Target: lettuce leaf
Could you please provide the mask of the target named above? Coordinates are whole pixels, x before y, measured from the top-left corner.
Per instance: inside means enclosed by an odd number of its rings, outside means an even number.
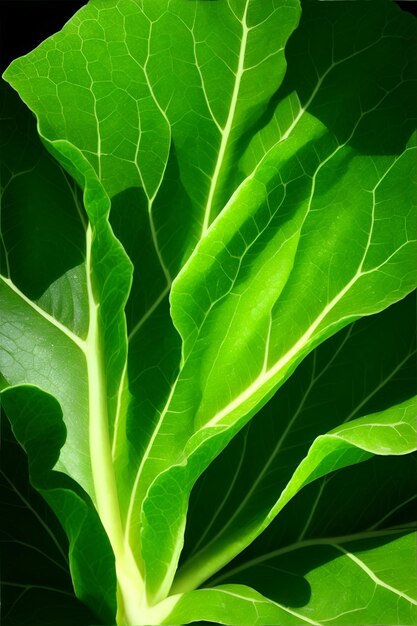
[[[0,366],[3,379],[2,402],[16,438],[28,454],[30,481],[56,513],[69,538],[71,574],[76,593],[104,622],[131,625],[212,621],[229,624],[345,623],[412,624],[417,603],[411,563],[405,575],[398,565],[409,548],[415,523],[406,506],[416,495],[408,491],[403,504],[385,503],[380,517],[387,521],[398,506],[405,516],[400,528],[385,522],[382,529],[342,527],[324,539],[303,539],[331,480],[357,466],[366,482],[368,464],[378,456],[394,463],[416,452],[415,353],[411,292],[416,288],[415,245],[415,20],[388,1],[378,4],[313,3],[294,0],[219,0],[215,2],[167,0],[91,0],[60,31],[29,54],[13,62],[4,76],[36,116],[41,147],[25,110],[5,91],[2,116],[6,129],[3,154]],[[298,498],[307,498],[307,517],[295,548],[289,544],[241,561]],[[293,606],[291,583],[295,576],[311,586],[311,595]],[[265,571],[280,571],[273,586],[288,586],[277,602],[270,583],[264,587]],[[315,484],[321,487],[314,503],[305,496]],[[328,593],[341,599],[329,612]],[[339,585],[364,592],[339,593]],[[23,121],[12,128],[7,120],[15,116]]]

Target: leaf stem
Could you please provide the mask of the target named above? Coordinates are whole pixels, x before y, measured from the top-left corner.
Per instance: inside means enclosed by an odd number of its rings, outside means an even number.
[[[118,610],[117,623],[124,626],[141,623],[140,616],[146,604],[146,599],[144,582],[129,545],[125,542],[119,504],[109,433],[106,385],[106,377],[103,364],[103,349],[100,328],[100,318],[99,303],[96,299],[92,282],[93,272],[91,256],[93,237],[91,225],[87,229],[87,253],[86,257],[87,289],[89,305],[89,328],[86,340],[85,354],[87,365],[89,388],[89,438],[91,463],[97,511],[108,536],[114,553],[119,596],[121,600]]]

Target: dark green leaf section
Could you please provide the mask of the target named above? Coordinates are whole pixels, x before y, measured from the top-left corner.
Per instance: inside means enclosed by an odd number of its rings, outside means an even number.
[[[325,623],[349,625],[378,624],[382,626],[412,626],[415,622],[417,610],[414,550],[416,533],[396,532],[369,537],[340,537],[307,545],[289,558],[272,557],[253,565],[255,571],[248,571],[246,578],[252,582],[256,579],[258,586],[264,584],[269,590],[270,599],[246,585],[234,583],[195,591],[182,597],[166,623],[199,619],[215,620],[220,623],[246,626],[308,624],[319,626]],[[291,607],[280,604],[275,598],[276,587],[271,591],[271,578],[279,584],[280,578],[295,594],[291,599]]]
[[[39,140],[34,120],[18,96],[5,82],[0,81],[0,118],[1,216],[0,265],[2,274],[8,276],[29,298],[38,299],[49,286],[71,268],[83,262],[85,255],[85,215],[79,189],[74,182],[48,153]]]
[[[181,355],[181,343],[180,338],[172,323],[169,310],[170,277],[165,275],[153,243],[146,196],[141,189],[130,189],[113,197],[110,218],[116,235],[123,243],[129,257],[135,261],[130,295],[126,308],[126,316],[129,344],[127,370],[127,379],[129,383],[129,399],[125,406],[126,415],[124,416],[129,455],[126,459],[120,459],[118,470],[124,475],[124,481],[132,482],[132,471],[141,459],[152,436],[153,430],[177,374]],[[128,509],[130,495],[128,489],[123,489],[121,495],[123,508]],[[124,437],[124,428],[120,427],[120,434]]]
[[[12,388],[2,393],[2,404],[7,414],[11,416],[14,435],[23,447],[28,456],[30,482],[42,495],[55,512],[67,535],[70,542],[69,565],[76,595],[87,604],[104,623],[111,624],[116,610],[115,603],[115,584],[114,559],[109,542],[92,503],[78,485],[64,474],[53,470],[59,458],[61,446],[65,443],[66,429],[62,419],[62,412],[56,400],[34,387],[22,386]],[[59,543],[54,549],[59,551],[59,559],[65,558],[67,547],[63,549]],[[1,574],[7,580],[9,567],[5,566]],[[63,591],[71,596],[71,591],[66,584]],[[36,572],[27,571],[29,580]],[[46,521],[44,527],[49,528]],[[53,599],[53,607],[57,601]],[[65,607],[63,601],[60,606]]]
[[[334,472],[312,483],[301,490],[276,518],[267,530],[263,533],[219,575],[212,578],[213,582],[224,580],[223,576],[229,576],[234,569],[245,565],[259,556],[277,551],[290,552],[303,541],[317,541],[331,537],[398,530],[412,528],[417,525],[416,505],[417,497],[416,484],[409,478],[414,476],[417,469],[417,457],[415,453],[396,457],[374,456],[362,464],[349,467],[340,472]],[[236,581],[243,580],[235,577]]]
[[[365,462],[328,475],[305,488],[290,502],[265,532],[246,550],[208,584],[216,589],[221,585],[245,585],[261,593],[265,602],[267,598],[298,615],[298,624],[307,623],[323,624],[323,614],[330,623],[355,624],[414,624],[416,605],[415,535],[411,531],[417,527],[416,510],[417,493],[415,481],[409,479],[417,474],[417,458],[414,454],[396,457],[375,457]],[[182,600],[183,610],[202,617],[201,607],[185,596]],[[245,605],[249,608],[245,618],[251,624],[250,603],[242,600],[241,611]],[[404,596],[409,596],[411,600],[404,603]],[[280,623],[288,623],[282,617]]]
[[[271,100],[269,109],[263,120],[265,125],[254,137],[241,163],[246,173],[253,171],[260,159],[275,145],[277,137],[287,137],[302,120],[304,111],[308,111],[325,125],[338,139],[339,143],[347,142],[360,153],[380,155],[396,154],[402,151],[415,127],[416,115],[412,97],[412,86],[415,80],[415,59],[412,54],[405,56],[403,47],[414,46],[415,21],[395,7],[391,0],[381,0],[378,13],[373,5],[330,3],[314,4],[306,0],[302,5],[302,16],[299,24],[289,40],[286,50],[288,68],[282,85]],[[346,37],[347,30],[356,24],[354,37]]]
[[[59,623],[65,626],[71,626],[75,623],[86,626],[96,621],[93,616],[75,597],[69,572],[67,554],[67,541],[61,527],[52,512],[42,499],[29,484],[27,462],[26,456],[12,434],[8,420],[3,413],[1,425],[1,440],[0,497],[2,505],[2,513],[0,527],[0,550],[2,566],[1,590],[2,596],[2,623],[6,626],[38,626],[42,623],[46,626],[55,626]]]
[[[303,489],[280,514],[267,530],[222,573],[211,581],[212,585],[231,583],[249,585],[273,600],[320,622],[323,614],[335,623],[353,624],[372,623],[413,623],[416,603],[415,537],[409,532],[417,527],[416,511],[417,489],[410,477],[415,475],[417,458],[415,454],[401,457],[375,457],[361,464],[331,474]],[[399,591],[397,595],[385,587],[391,594],[379,595],[379,603],[358,603],[359,588],[363,601],[371,591],[376,592],[379,584],[375,578]],[[409,613],[395,619],[395,610],[404,595],[410,596]],[[356,556],[362,563],[361,570],[352,571]],[[348,585],[348,592],[343,593],[342,585]],[[358,573],[362,578],[362,583],[358,585]],[[349,557],[343,550],[354,555]],[[358,614],[356,622],[354,608]],[[371,606],[371,613],[365,613]]]

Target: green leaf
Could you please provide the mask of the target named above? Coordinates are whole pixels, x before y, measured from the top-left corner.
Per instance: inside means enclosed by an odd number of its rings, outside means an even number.
[[[3,397],[16,437],[28,452],[32,482],[58,513],[70,540],[72,575],[77,594],[100,612],[101,617],[125,625],[204,619],[245,623],[258,623],[296,623],[300,618],[255,587],[191,590],[226,565],[283,513],[310,483],[377,455],[408,455],[415,449],[413,394],[405,383],[394,391],[392,381],[410,375],[412,352],[402,326],[392,335],[400,340],[399,359],[388,338],[385,352],[369,342],[371,380],[361,362],[358,318],[374,315],[402,300],[416,287],[415,248],[415,131],[413,100],[416,76],[414,25],[390,2],[367,6],[275,0],[230,0],[183,2],[163,0],[91,0],[65,27],[27,56],[12,63],[4,76],[36,115],[40,137],[58,166],[36,146],[30,159],[21,145],[37,143],[24,125],[6,135],[1,248],[5,269],[0,279],[2,314],[0,351]],[[228,522],[221,505],[205,540],[185,550],[191,557],[177,577],[192,487],[218,456],[233,461],[249,430],[239,433],[258,412],[272,433],[268,457],[249,445],[237,464],[238,474],[255,459],[248,492]],[[300,435],[299,408],[272,415],[286,394],[284,383],[300,385],[307,397],[324,370],[340,381],[345,362],[354,383],[333,391],[333,405]],[[39,213],[43,247],[51,239],[43,277],[31,280],[43,267],[23,261]],[[337,547],[329,562],[360,582],[359,562]],[[36,193],[40,171],[44,176],[45,195],[28,210],[28,224],[14,208]],[[367,603],[374,624],[389,588],[379,583],[375,603]],[[243,485],[228,473],[225,480],[227,508]],[[322,563],[312,566],[312,580],[326,578]],[[370,545],[377,569],[385,547]],[[55,217],[55,197],[63,196],[62,219]],[[410,598],[403,596],[402,618],[409,620]],[[377,318],[359,328],[387,329]],[[294,439],[294,448],[280,450],[287,435]],[[69,174],[83,190],[84,209]],[[52,187],[51,208],[40,206]],[[48,419],[40,434],[36,427],[44,412]],[[387,603],[387,624],[393,623],[392,603]],[[349,601],[339,609],[343,615],[353,611]],[[170,591],[177,589],[191,591],[180,597]],[[350,397],[361,379],[364,389]],[[74,248],[66,253],[67,234]],[[278,491],[270,489],[279,474]],[[22,195],[18,179],[27,181]]]
[[[86,602],[105,623],[111,623],[115,610],[114,596],[115,586],[114,561],[108,540],[95,510],[86,494],[77,485],[61,472],[50,471],[57,467],[56,462],[60,455],[60,447],[65,441],[65,429],[59,405],[53,397],[41,392],[36,387],[16,386],[2,392],[2,404],[6,412],[12,418],[14,434],[25,450],[29,459],[29,472],[31,484],[40,492],[56,513],[69,538],[70,546],[69,564],[75,591],[78,597]],[[101,575],[95,575],[98,567]],[[94,543],[90,540],[94,535]]]
[[[164,0],[153,3],[142,3],[135,0],[95,0],[82,9],[59,33],[42,44],[31,56],[30,64],[24,59],[15,61],[5,75],[39,117],[41,134],[49,140],[65,138],[82,152],[92,165],[110,197],[127,189],[141,187],[146,194],[152,229],[170,228],[171,220],[160,214],[162,207],[156,205],[157,221],[153,227],[153,203],[167,167],[169,176],[174,165],[179,168],[185,197],[178,200],[180,205],[192,200],[195,226],[178,213],[182,206],[177,206],[175,216],[181,223],[174,224],[178,242],[183,227],[196,238],[199,229],[205,230],[233,191],[227,183],[234,171],[234,158],[239,140],[255,122],[282,81],[285,70],[284,46],[288,37],[297,24],[300,12],[298,0],[219,2],[207,7],[202,2],[174,4]],[[161,256],[165,260],[165,246],[172,252],[173,244],[167,242],[173,233],[164,232]],[[176,151],[169,156],[171,137]],[[165,81],[160,80],[162,67]]]
[[[67,542],[61,527],[43,500],[28,483],[28,472],[26,456],[13,436],[8,420],[4,417],[1,424],[1,434],[2,446],[0,476],[0,488],[2,507],[2,515],[0,527],[0,550],[3,567],[1,583],[2,599],[2,618],[4,623],[11,626],[25,624],[42,624],[53,626],[58,623],[71,625],[75,622],[86,626],[92,623],[94,618],[83,604],[76,599],[73,593],[66,552]]]

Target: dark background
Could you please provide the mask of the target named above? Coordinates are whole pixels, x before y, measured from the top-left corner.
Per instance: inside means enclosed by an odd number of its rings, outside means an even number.
[[[0,0],[0,69],[2,73],[13,59],[29,52],[45,39],[59,30],[73,16],[76,11],[86,4],[88,0]]]
[[[0,72],[4,70],[13,59],[30,51],[45,39],[59,30],[72,16],[78,9],[87,4],[87,0],[0,0]],[[395,2],[403,9],[417,16],[417,0],[403,0]]]

